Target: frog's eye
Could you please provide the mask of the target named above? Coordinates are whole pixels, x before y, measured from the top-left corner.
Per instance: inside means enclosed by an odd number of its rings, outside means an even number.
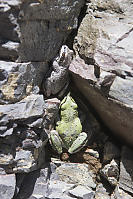
[[[66,109],[66,105],[64,104],[62,104],[61,109],[61,110],[65,110]]]
[[[78,107],[76,103],[73,103],[72,106],[73,109],[77,109]]]

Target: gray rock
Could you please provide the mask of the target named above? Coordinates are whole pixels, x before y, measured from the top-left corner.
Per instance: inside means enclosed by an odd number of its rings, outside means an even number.
[[[15,175],[16,174],[9,174],[7,175],[0,175],[0,198],[3,199],[12,199],[14,195],[16,182]]]
[[[46,197],[49,199],[58,199],[56,198],[60,199],[67,198],[65,199],[69,199],[72,198],[67,195],[68,190],[73,188],[74,186],[74,184],[70,184],[62,181],[57,180],[59,181],[50,181]]]
[[[108,191],[108,187],[106,188],[102,185],[104,184],[98,184],[96,188],[95,197],[95,199],[101,199],[99,198],[106,199],[110,199],[110,192]]]
[[[133,83],[133,78],[129,79],[131,80],[120,78],[122,77],[116,77],[113,83],[110,88],[109,95],[110,97],[119,101],[124,104],[129,106],[133,106],[133,95],[132,90],[133,92],[133,86],[132,81]]]
[[[0,39],[4,39],[6,40],[18,42],[19,41],[19,37],[20,33],[18,22],[17,22],[19,10],[19,0],[13,0],[11,4],[11,0],[10,1],[6,0],[2,0],[4,1],[1,1],[0,8]]]
[[[62,162],[61,166],[60,166],[56,169],[56,173],[57,173],[60,179],[61,180],[68,183],[77,184],[82,185],[86,187],[93,188],[93,190],[96,186],[96,185],[93,179],[94,175],[91,170],[89,172],[88,165],[86,164],[68,163],[65,163],[63,164]]]
[[[0,138],[1,136],[0,145],[0,163],[1,167],[5,169],[5,171],[10,173],[15,172],[15,173],[22,172],[28,172],[32,171],[41,167],[41,165],[45,163],[45,146],[48,140],[48,136],[44,130],[43,116],[44,116],[45,103],[42,95],[37,95],[33,94],[15,104],[0,105],[0,113],[1,117],[0,124],[4,127],[0,131]]]
[[[117,162],[113,159],[110,163],[111,164],[107,164],[102,168],[101,173],[103,177],[105,177],[112,186],[116,186],[118,184],[119,172],[119,167]]]
[[[45,131],[49,134],[50,131],[54,128],[57,121],[59,121],[59,110],[60,100],[57,99],[57,98],[53,98],[51,99],[45,100],[45,112],[44,119],[44,123],[43,123]]]
[[[17,50],[18,52],[19,43],[17,42],[10,41],[4,40],[2,41],[1,39],[0,44],[0,58],[2,59],[6,59],[14,61],[18,58],[18,54]]]
[[[40,63],[18,63],[12,62],[0,61],[0,73],[1,71],[0,80],[0,103],[4,104],[5,103],[13,103],[18,101],[25,97],[31,93],[36,93],[36,90],[39,91],[39,87],[40,87],[44,76],[48,69],[48,68],[47,64],[39,62]],[[35,88],[38,87],[38,90]]]
[[[133,72],[132,67],[133,63],[132,48],[132,41],[131,39],[133,34],[132,27],[132,18],[133,4],[129,1],[126,0],[122,1],[118,0],[114,2],[114,0],[106,1],[107,0],[99,1],[93,0],[88,2],[87,3],[87,9],[84,14],[85,16],[82,21],[79,27],[77,35],[75,38],[73,47],[76,54],[76,58],[71,62],[69,69],[72,75],[73,81],[78,88],[88,101],[94,108],[103,121],[111,130],[115,134],[126,141],[132,145],[133,143],[133,135],[131,134],[133,127],[133,101],[132,90]]]
[[[45,198],[46,193],[48,184],[47,182],[48,174],[48,168],[44,168],[46,169],[38,170],[34,171],[27,174],[17,174],[16,187],[16,191],[14,199],[20,199],[18,198],[24,199],[28,198],[31,199],[35,198],[33,199]]]
[[[19,15],[20,28],[22,35],[20,39],[21,41],[21,45],[19,49],[19,60],[24,61],[51,61],[57,54],[60,48],[66,39],[68,35],[73,29],[77,28],[78,23],[77,22],[81,7],[84,5],[85,0],[74,0],[62,1],[54,0],[50,2],[47,0],[45,1],[39,1],[34,4],[32,0],[27,2],[23,1]]]
[[[52,199],[58,199],[56,198],[63,199],[68,199],[72,198],[68,195],[68,190],[73,188],[74,186],[73,184],[69,184],[64,182],[57,179],[55,172],[56,167],[52,164],[49,164],[43,169],[28,173],[29,174],[17,174],[16,191],[14,199],[23,199],[27,198],[32,199],[41,199],[45,198]],[[51,174],[53,176],[52,179],[50,178]],[[28,186],[28,190],[27,188]]]
[[[78,198],[83,198],[83,199],[86,197],[84,196],[89,196],[89,194],[90,194],[94,195],[94,191],[93,193],[92,189],[88,188],[86,188],[83,186],[80,185],[69,191],[69,193],[73,196],[74,196]]]
[[[122,149],[121,159],[120,166],[120,174],[119,183],[119,187],[125,191],[129,192],[129,193],[133,194],[133,168],[132,170],[133,166],[133,157],[132,153],[133,153],[132,149],[129,148],[125,146]]]
[[[123,190],[118,187],[120,186],[117,186],[114,191],[115,192],[111,195],[111,199],[115,198],[120,199],[132,199],[132,196],[128,194],[128,193],[123,191]]]

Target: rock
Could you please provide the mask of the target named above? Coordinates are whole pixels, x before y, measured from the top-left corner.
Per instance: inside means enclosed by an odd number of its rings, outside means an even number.
[[[56,170],[57,166],[56,166],[53,163],[45,165],[45,168],[32,172],[29,173],[22,176],[22,174],[17,174],[17,183],[16,187],[17,191],[14,198],[15,199],[23,198],[21,199],[30,198],[38,199],[42,198],[55,199],[57,198],[62,199],[71,199],[71,198],[68,193],[69,190],[73,189],[74,185],[75,184],[70,184],[59,180],[59,178],[56,172]],[[28,190],[27,188],[28,186]]]
[[[17,22],[19,10],[20,1],[18,0],[12,0],[14,1],[8,0],[2,0],[0,6],[0,28],[0,41],[1,39],[17,42],[19,42],[19,38],[20,34],[19,26]],[[8,53],[9,55],[9,52]],[[11,54],[10,55],[11,57]]]
[[[111,163],[106,165],[102,168],[101,173],[103,177],[105,177],[112,186],[116,186],[118,182],[119,174],[119,169],[118,164],[114,159],[110,162]]]
[[[92,149],[89,148],[84,152],[87,153],[94,157],[98,159],[99,157],[99,153],[96,151]]]
[[[122,139],[132,146],[133,142],[133,134],[131,133],[133,128],[133,97],[132,92],[133,72],[132,67],[133,61],[132,50],[132,44],[131,40],[133,32],[132,31],[132,16],[133,6],[131,2],[126,0],[122,1],[116,1],[115,4],[113,0],[109,1],[97,1],[94,0],[87,2],[86,9],[84,13],[84,17],[79,27],[77,35],[75,38],[73,47],[76,54],[75,58],[70,65],[69,70],[71,72],[72,78],[74,83],[92,106],[96,111],[105,124],[109,127],[112,132],[121,139]]]
[[[38,1],[34,3],[32,0],[27,2],[22,0],[21,10],[19,14],[19,22],[21,34],[22,35],[20,39],[21,41],[21,45],[19,49],[19,60],[27,62],[28,61],[51,61],[57,54],[60,48],[72,30],[77,28],[78,23],[78,16],[80,12],[81,8],[84,4],[84,0],[74,0],[62,1],[54,0],[49,3],[49,0],[43,1]]]
[[[41,62],[37,63],[18,63],[12,62],[0,61],[0,73],[1,71],[0,80],[0,103],[4,104],[5,103],[13,103],[18,101],[25,97],[31,93],[38,93],[39,91],[39,87],[41,86],[42,80],[44,76],[48,69],[48,67],[45,63]]]
[[[80,185],[69,191],[69,193],[73,196],[74,196],[78,198],[83,198],[84,199],[85,196],[89,196],[89,194],[90,194],[94,195],[94,191],[93,193],[92,189],[86,188],[83,186]]]
[[[55,125],[56,123],[59,119],[59,110],[60,100],[57,99],[57,98],[53,98],[51,99],[45,100],[46,105],[45,106],[45,110],[44,121],[43,126],[44,124],[44,128],[47,133],[48,135],[50,131],[54,128],[55,128]]]
[[[101,199],[99,198],[104,199],[110,199],[110,195],[109,197],[110,194],[107,189],[107,188],[104,187],[103,184],[98,184],[96,188],[95,197],[95,199]]]
[[[31,172],[27,174],[17,174],[16,191],[14,199],[18,199],[21,198],[23,199],[28,198],[32,198],[37,199],[44,198],[44,197],[46,194],[48,184],[47,181],[48,174],[48,170],[46,167],[45,169],[37,170],[33,172]],[[28,190],[27,188],[28,186]]]
[[[88,153],[88,149],[84,152],[83,156],[85,163],[87,163],[90,170],[92,170],[95,175],[97,175],[98,171],[101,169],[102,165],[100,162],[101,161],[96,158],[92,156]]]
[[[88,165],[86,164],[70,163],[65,163],[63,164],[62,162],[61,166],[59,166],[56,170],[57,173],[59,177],[59,179],[65,182],[73,184],[77,184],[82,185],[86,187],[93,188],[93,190],[96,186],[96,185],[93,179],[94,175],[92,171],[88,169]]]
[[[16,174],[10,174],[8,175],[0,175],[0,198],[3,199],[12,199],[14,195],[16,182],[15,175]]]
[[[113,159],[119,159],[120,157],[120,149],[117,145],[116,147],[116,144],[113,144],[113,143],[109,141],[105,143],[104,150],[104,155],[103,160],[104,162],[111,161]]]
[[[6,59],[14,61],[18,58],[18,51],[19,43],[17,42],[11,41],[1,40],[0,43],[1,44],[0,47],[0,58],[6,60]]]
[[[70,199],[72,198],[68,196],[67,193],[68,190],[73,188],[74,186],[73,184],[69,184],[65,182],[59,181],[50,181],[49,186],[46,197],[49,199],[55,199],[57,198],[62,199],[66,198],[64,199]],[[74,198],[76,199],[75,196]]]
[[[45,103],[42,95],[37,95],[33,94],[17,103],[13,104],[4,105],[0,105],[0,124],[3,128],[0,129],[0,152],[1,150],[0,159],[0,163],[1,167],[5,169],[6,172],[14,173],[21,172],[28,172],[39,168],[45,161],[45,146],[48,140],[48,136],[44,130],[43,116],[44,116]]]
[[[119,183],[119,187],[125,191],[129,192],[129,193],[133,194],[133,168],[132,170],[133,164],[133,158],[132,153],[133,153],[132,149],[129,148],[125,146],[122,149],[121,159],[120,166],[120,174]]]
[[[128,193],[123,191],[123,190],[118,187],[120,186],[116,186],[116,187],[113,194],[111,195],[111,199],[117,198],[118,199],[132,199],[132,196],[128,194]]]

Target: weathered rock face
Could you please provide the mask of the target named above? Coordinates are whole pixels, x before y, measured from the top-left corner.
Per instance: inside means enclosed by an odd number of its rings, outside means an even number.
[[[86,13],[81,23],[76,37],[74,43],[74,48],[76,53],[76,57],[72,64],[71,63],[70,69],[74,81],[80,90],[92,105],[98,113],[107,126],[117,135],[124,138],[128,143],[133,144],[133,97],[132,93],[133,89],[133,67],[132,45],[133,29],[132,22],[133,18],[132,16],[133,6],[132,1],[126,1],[128,0],[120,1],[100,1],[90,0],[86,5]]]
[[[60,48],[62,44],[70,33],[72,29],[77,28],[77,22],[78,24],[77,18],[79,14],[80,10],[84,3],[84,0],[61,0],[63,1],[55,0],[49,0],[43,1],[22,1],[21,10],[19,14],[20,25],[21,35],[20,39],[21,41],[21,45],[19,49],[19,57],[21,61],[51,61],[56,55]]]
[[[41,84],[43,78],[48,68],[48,65],[47,65],[42,62],[17,63],[13,62],[0,61],[0,70],[1,74],[0,83],[0,103],[2,104],[9,103],[13,103],[18,101],[22,99],[32,93],[37,94],[39,91],[39,87]]]

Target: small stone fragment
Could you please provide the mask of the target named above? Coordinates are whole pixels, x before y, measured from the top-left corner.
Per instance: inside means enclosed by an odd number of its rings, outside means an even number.
[[[116,186],[118,182],[119,174],[119,169],[118,164],[114,159],[110,162],[111,163],[106,165],[102,168],[101,173],[103,177],[105,177],[112,186]]]
[[[86,187],[80,185],[69,191],[69,193],[73,196],[74,196],[78,198],[79,197],[80,198],[84,198],[84,196],[89,194],[92,193],[93,195],[94,191],[93,193],[92,189],[88,188],[84,188]]]
[[[84,152],[87,153],[88,153],[92,156],[98,159],[99,157],[99,153],[96,151],[92,149],[89,149],[89,148]]]

